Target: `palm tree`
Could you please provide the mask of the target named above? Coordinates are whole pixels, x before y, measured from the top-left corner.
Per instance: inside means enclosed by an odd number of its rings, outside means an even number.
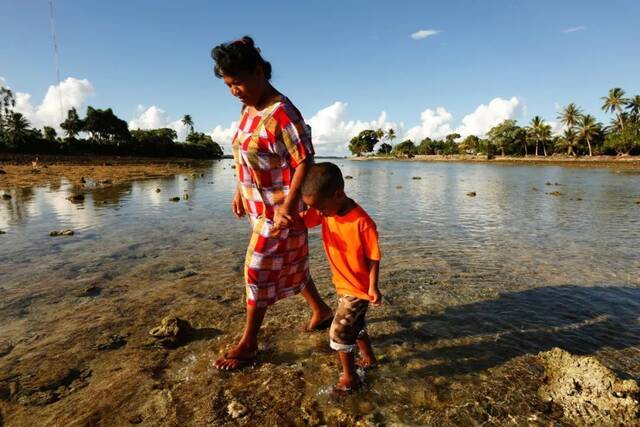
[[[552,136],[552,132],[551,127],[549,124],[543,122],[539,129],[538,133],[538,137],[542,144],[543,149],[543,153],[546,158],[547,153],[546,149],[547,143],[551,140]]]
[[[573,103],[570,103],[564,108],[557,118],[567,127],[572,130],[577,124],[582,114],[582,110]]]
[[[608,96],[601,98],[603,102],[602,109],[603,111],[612,113],[616,112],[618,115],[618,119],[621,129],[624,129],[621,113],[625,105],[628,101],[628,99],[624,98],[625,92],[620,88],[614,88],[610,90]]]
[[[21,113],[11,112],[5,121],[6,132],[11,142],[15,146],[22,142],[26,139],[27,133],[29,127],[29,123],[27,119]]]
[[[542,128],[545,124],[543,120],[540,116],[536,116],[531,119],[530,125],[527,133],[531,136],[531,140],[535,142],[535,155],[538,156],[538,150],[539,144],[541,140],[541,136]]]
[[[640,115],[640,95],[635,95],[634,97],[628,100],[627,104],[626,109],[630,110],[630,114],[637,119]]]
[[[393,128],[389,128],[386,134],[386,138],[391,144],[393,140],[394,139],[397,137]]]
[[[194,125],[192,118],[189,114],[185,114],[182,119],[182,123],[187,127],[188,127],[188,134],[189,134],[193,133],[193,129]]]
[[[559,146],[563,148],[567,147],[567,155],[572,156],[576,154],[574,147],[577,147],[577,132],[572,128],[568,128],[563,131],[562,137],[559,140]]]
[[[593,116],[589,115],[585,115],[580,118],[578,125],[578,135],[580,139],[586,141],[588,146],[589,156],[592,156],[592,151],[591,142],[595,136],[599,135],[600,129],[600,125]]]

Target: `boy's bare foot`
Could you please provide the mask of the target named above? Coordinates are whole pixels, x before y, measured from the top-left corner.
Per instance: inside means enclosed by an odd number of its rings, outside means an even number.
[[[227,352],[221,357],[216,360],[213,364],[214,367],[220,370],[237,370],[251,364],[255,361],[257,353],[257,349],[252,349],[246,348],[240,344],[239,344]]]
[[[322,311],[317,312],[313,312],[310,321],[302,326],[302,331],[307,333],[314,332],[326,329],[330,326],[333,319],[333,311],[328,307]]]
[[[365,357],[364,356],[355,362],[356,366],[366,370],[369,369],[373,369],[377,368],[378,364],[377,360],[375,358]]]
[[[338,383],[334,387],[334,391],[341,392],[345,392],[349,393],[355,390],[362,384],[360,378],[357,374],[351,377],[346,377],[343,373],[340,377]]]

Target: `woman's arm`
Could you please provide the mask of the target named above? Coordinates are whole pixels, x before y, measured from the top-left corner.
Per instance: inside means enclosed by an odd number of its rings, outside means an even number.
[[[298,215],[298,213],[293,211],[297,207],[301,197],[301,190],[302,184],[307,173],[313,162],[313,157],[309,156],[296,167],[292,179],[289,191],[283,203],[278,207],[276,209],[274,216],[274,223],[277,228],[285,228],[290,226],[294,221],[294,215]]]

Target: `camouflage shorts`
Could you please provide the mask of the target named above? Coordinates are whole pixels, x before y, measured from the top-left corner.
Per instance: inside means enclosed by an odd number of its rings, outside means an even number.
[[[350,352],[355,349],[357,337],[366,332],[366,326],[365,315],[370,301],[344,295],[339,297],[339,303],[330,330],[330,347],[334,350],[342,352]]]

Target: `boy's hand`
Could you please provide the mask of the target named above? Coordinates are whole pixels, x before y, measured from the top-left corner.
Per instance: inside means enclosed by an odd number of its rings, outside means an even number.
[[[376,288],[371,288],[368,293],[370,300],[371,304],[374,306],[380,306],[382,303],[382,295],[378,289]]]

